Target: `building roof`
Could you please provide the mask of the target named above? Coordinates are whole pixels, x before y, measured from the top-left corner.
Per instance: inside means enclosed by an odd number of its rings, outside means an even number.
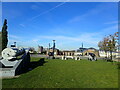
[[[82,48],[77,49],[77,52],[81,52],[81,53],[87,50],[91,49],[98,50],[92,47],[88,48],[84,48],[80,47]]]
[[[55,48],[55,50],[60,50],[56,48]],[[52,49],[53,49],[53,47],[49,48]]]
[[[97,50],[95,48],[91,47],[87,49],[92,49]]]
[[[81,52],[81,53],[85,51],[86,50],[88,49],[86,48],[80,48],[76,50],[78,51],[76,52]]]
[[[75,50],[63,50],[63,52],[75,52]]]

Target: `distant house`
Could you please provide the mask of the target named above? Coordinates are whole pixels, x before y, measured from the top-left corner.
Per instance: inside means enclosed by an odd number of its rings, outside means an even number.
[[[80,48],[75,51],[75,56],[80,55],[80,56],[83,55],[84,51],[88,49],[86,48]]]
[[[99,53],[100,57],[106,58],[104,57],[110,58],[111,56],[111,55],[110,51],[104,52],[106,51],[100,50],[99,49]],[[112,55],[113,61],[119,61],[120,63],[120,51],[115,51],[117,52],[112,52]]]
[[[54,55],[59,55],[59,51],[60,53],[59,49],[55,48],[54,51]],[[53,48],[49,48],[51,49],[47,49],[47,56],[48,54],[49,53],[53,53]]]
[[[38,46],[38,53],[41,53],[39,54],[43,53],[43,46]]]
[[[104,52],[106,51],[100,50],[99,49],[99,53],[100,57],[110,57],[111,53],[110,55],[110,51]],[[120,56],[120,52],[112,52],[112,56],[115,57],[120,57],[119,54]]]
[[[88,49],[84,51],[84,55],[89,55],[89,53],[94,53],[98,58],[99,54],[99,51],[97,49],[93,48],[88,48]]]
[[[89,55],[89,53],[93,53],[97,56],[99,56],[99,53],[97,49],[90,47],[92,48],[78,48],[80,49],[76,50],[75,55],[81,55],[86,56],[84,55]]]
[[[62,51],[63,53],[63,55],[68,56],[74,56],[75,54],[75,50],[66,50]]]

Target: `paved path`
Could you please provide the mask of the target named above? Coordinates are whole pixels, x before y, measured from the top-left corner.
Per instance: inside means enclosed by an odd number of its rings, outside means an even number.
[[[31,57],[42,57],[47,58],[49,56],[37,54],[30,54]]]
[[[47,58],[50,57],[46,55],[34,54],[30,54],[32,58],[33,57],[40,57]],[[81,59],[88,59],[88,56],[80,56]],[[59,58],[62,59],[62,56],[55,56],[55,58]],[[98,57],[96,58],[98,59],[102,59],[104,58]]]

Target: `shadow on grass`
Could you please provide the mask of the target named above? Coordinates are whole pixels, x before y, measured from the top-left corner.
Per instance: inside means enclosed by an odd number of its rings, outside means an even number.
[[[46,62],[44,58],[39,59],[41,60],[35,61],[30,62],[30,67],[28,67],[33,69],[39,66],[43,66],[45,62],[46,64],[47,60]]]
[[[26,69],[25,67],[23,71],[22,69],[22,72],[21,72],[17,75],[26,73],[40,66],[43,66],[45,62],[46,63],[48,62],[44,60],[46,59],[42,58],[40,60],[36,61],[31,61]]]

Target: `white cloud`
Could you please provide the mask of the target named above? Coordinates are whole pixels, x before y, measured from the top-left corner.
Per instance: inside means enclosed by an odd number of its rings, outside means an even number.
[[[9,39],[9,43],[13,43],[16,42],[16,40],[14,39]],[[21,43],[21,41],[17,41],[19,43]]]
[[[25,25],[23,24],[19,24],[20,26],[25,27]]]
[[[18,39],[22,38],[20,37],[15,35],[11,35],[10,33],[9,38]]]
[[[107,22],[103,24],[118,24],[118,21],[110,21],[112,22]]]
[[[87,33],[86,31],[86,33],[82,33],[79,35],[73,36],[75,37],[71,36],[72,37],[63,35],[45,36],[37,36],[36,38],[43,40],[51,41],[51,40],[55,39],[57,43],[58,47],[63,48],[63,47],[67,48],[71,48],[69,47],[74,48],[72,47],[76,48],[73,46],[80,44],[80,46],[83,41],[84,45],[85,43],[87,47],[92,47],[93,46],[94,48],[94,45],[97,49],[97,45],[100,40],[102,40],[105,35],[114,34],[118,29],[117,25],[113,25],[115,26],[108,27],[104,29],[100,30],[98,30],[98,32],[91,33]]]
[[[30,20],[32,20],[40,16],[50,12],[55,9],[65,4],[65,3],[70,1],[71,0],[67,0],[63,2],[62,2],[54,7],[47,10],[31,18]],[[34,6],[34,8],[35,8],[35,7]]]
[[[85,11],[87,12],[81,15],[75,16],[68,21],[68,23],[72,23],[81,21],[82,20],[87,18],[87,17],[91,18],[89,17],[93,16],[97,14],[101,14],[101,12],[103,12],[104,10],[104,12],[111,9],[111,4],[109,4],[105,3],[107,4],[101,4],[92,9],[88,11]]]
[[[30,41],[34,42],[38,42],[40,40],[36,39],[34,39]]]
[[[75,49],[79,48],[79,47],[81,44],[83,42],[85,46],[89,47],[93,47],[97,48],[97,45],[100,40],[102,40],[105,35],[113,34],[118,30],[118,26],[116,25],[112,25],[114,26],[111,26],[101,30],[97,30],[98,32],[91,33],[85,32],[87,33],[76,34],[76,35],[75,37],[75,33],[73,33],[74,37],[72,36],[68,36],[66,32],[66,35],[62,35],[64,34],[60,35],[60,34],[58,35],[49,36],[45,35],[41,36],[35,36],[29,39],[23,38],[25,37],[21,37],[14,35],[9,35],[10,39],[9,41],[10,43],[17,42],[19,43],[17,43],[20,47],[20,45],[24,47],[24,46],[28,47],[27,46],[29,47],[32,46],[36,47],[35,46],[37,47],[37,45],[41,44],[45,46],[46,48],[49,40],[52,44],[52,40],[54,40],[55,38],[57,45],[57,47],[61,49],[66,49],[70,48],[68,49],[72,48],[71,49],[75,48],[73,49],[77,48]]]
[[[86,42],[84,43],[95,44],[93,45],[97,44],[97,42],[101,39],[98,37],[99,33],[84,33],[78,36],[73,37],[65,36],[60,35],[62,36],[58,35],[60,36],[42,36],[36,37],[44,40],[46,39],[51,40],[55,39],[58,43],[68,44],[71,43],[74,45],[76,42],[76,44],[80,42]]]
[[[36,10],[40,9],[39,8],[39,6],[35,4],[34,3],[31,7],[31,9]]]
[[[87,16],[87,14],[83,14],[83,15],[73,17],[73,18],[68,21],[68,23],[72,23],[77,22],[81,20]]]
[[[22,43],[22,41],[20,41],[24,38],[14,35],[10,35],[12,34],[8,35],[8,46],[9,46],[15,42],[17,42],[17,44]]]
[[[115,25],[111,26],[107,28],[103,29],[103,33],[104,31],[103,35],[105,33],[109,34],[113,34],[118,31],[118,25]]]

